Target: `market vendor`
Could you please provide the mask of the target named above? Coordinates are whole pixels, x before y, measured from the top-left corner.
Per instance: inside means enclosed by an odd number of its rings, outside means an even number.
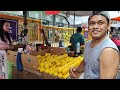
[[[76,51],[76,46],[79,41],[80,45],[84,45],[85,41],[84,38],[81,33],[82,32],[82,28],[80,27],[78,27],[77,30],[77,32],[71,36],[70,40],[71,46],[72,49],[73,47],[73,51]]]
[[[0,79],[8,79],[8,69],[7,71],[8,67],[7,69],[6,55],[6,49],[7,51],[10,47],[11,49],[12,44],[12,40],[9,33],[8,34],[10,26],[9,22],[8,22],[5,20],[0,20],[0,55],[3,55],[1,56],[0,57],[1,58],[2,58],[0,61]]]

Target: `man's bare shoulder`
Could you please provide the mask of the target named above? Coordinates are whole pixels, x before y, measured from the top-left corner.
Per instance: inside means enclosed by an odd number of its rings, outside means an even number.
[[[109,47],[107,47],[103,49],[102,52],[103,53],[108,53],[106,54],[113,53],[118,53],[119,55],[119,51],[117,49]]]
[[[104,48],[101,53],[100,56],[100,58],[106,59],[106,58],[110,60],[115,58],[119,58],[119,51],[117,49],[111,48],[107,47],[109,48]]]

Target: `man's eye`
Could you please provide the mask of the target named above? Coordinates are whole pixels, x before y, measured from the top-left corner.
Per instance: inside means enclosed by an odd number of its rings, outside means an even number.
[[[98,22],[99,26],[100,25],[104,24],[104,22]]]
[[[92,25],[96,24],[93,22],[88,23],[91,25]]]

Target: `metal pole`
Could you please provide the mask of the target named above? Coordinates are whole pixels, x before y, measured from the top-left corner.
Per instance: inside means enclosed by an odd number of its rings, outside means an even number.
[[[53,15],[53,26],[55,26],[56,19],[56,15]]]
[[[26,30],[27,23],[28,11],[23,11],[23,22],[24,28],[23,33],[25,29]],[[24,49],[25,49],[27,44],[27,40],[26,39],[27,35],[26,35],[23,37],[24,41]]]
[[[43,11],[40,12],[41,25],[41,29],[45,30],[44,29],[42,26],[42,23],[43,19],[42,21],[43,17]],[[45,43],[44,36],[45,35],[41,34],[41,30],[40,33],[40,39],[41,39],[44,46]]]
[[[41,26],[42,24],[42,18],[43,20],[42,15],[43,11],[40,12],[40,18],[41,16],[40,20],[41,18]]]
[[[23,13],[24,25],[25,27],[27,25],[27,21],[28,11],[23,11]]]
[[[74,17],[73,26],[74,24],[73,30],[73,34],[74,34],[75,22],[75,10],[74,13]]]
[[[68,29],[70,26],[69,21],[68,23]]]

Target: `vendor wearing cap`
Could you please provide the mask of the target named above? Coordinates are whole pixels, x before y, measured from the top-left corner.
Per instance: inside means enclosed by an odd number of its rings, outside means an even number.
[[[118,74],[119,64],[120,58],[119,51],[117,47],[113,41],[109,38],[107,33],[110,29],[111,25],[110,23],[109,14],[107,12],[103,11],[97,11],[99,12],[95,12],[89,17],[88,22],[88,29],[92,37],[92,40],[88,41],[85,45],[84,57],[84,61],[77,67],[71,68],[70,70],[70,74],[71,78],[76,78],[79,73],[84,71],[84,79],[116,79]]]

